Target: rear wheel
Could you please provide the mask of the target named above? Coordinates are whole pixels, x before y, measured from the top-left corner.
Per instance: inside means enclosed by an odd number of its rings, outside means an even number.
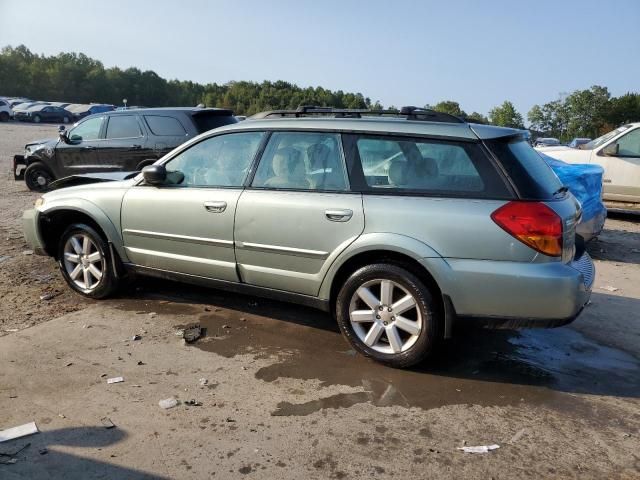
[[[63,117],[63,122],[64,124],[68,124],[70,121],[70,117],[66,116]]]
[[[0,112],[0,122],[8,122],[10,119],[10,117],[8,113],[6,112]]]
[[[375,264],[360,268],[349,277],[339,292],[336,303],[336,315],[341,331],[356,350],[366,356],[393,367],[405,368],[418,363],[424,359],[434,350],[439,338],[439,318],[437,306],[428,288],[412,273],[398,265],[388,264]]]
[[[61,272],[68,285],[77,292],[87,297],[99,299],[107,297],[116,291],[118,283],[113,270],[113,264],[107,243],[98,232],[88,225],[82,224],[73,224],[66,229],[60,240],[58,251],[58,260]]]
[[[40,123],[41,121],[41,117],[38,115],[34,115],[33,118],[33,122],[36,123]]]
[[[24,176],[26,185],[30,190],[39,192],[46,191],[50,183],[54,180],[54,176],[44,164],[40,162],[31,163],[26,169]]]

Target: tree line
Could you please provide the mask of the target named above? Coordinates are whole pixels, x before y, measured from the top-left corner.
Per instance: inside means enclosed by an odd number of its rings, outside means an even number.
[[[129,105],[160,106],[184,106],[201,104],[232,109],[237,115],[251,115],[260,111],[278,109],[293,109],[300,105],[332,106],[339,108],[358,108],[381,109],[384,105],[361,94],[331,90],[320,87],[301,87],[286,81],[266,81],[260,82],[234,81],[223,84],[211,83],[204,84],[173,79],[168,81],[151,70],[143,71],[134,67],[123,69],[116,67],[105,68],[102,63],[81,53],[65,53],[49,56],[35,54],[23,45],[16,47],[7,46],[0,50],[0,95],[16,96],[77,103],[106,103],[120,105],[125,97]],[[595,85],[589,89],[578,90],[542,105],[534,105],[527,115],[529,126],[536,136],[553,136],[565,141],[574,137],[595,137],[626,122],[640,121],[640,94],[631,92],[614,98],[606,87]],[[490,110],[487,115],[476,112],[466,113],[456,101],[447,100],[425,107],[462,117],[469,121],[525,129],[524,118],[510,101],[506,101]]]

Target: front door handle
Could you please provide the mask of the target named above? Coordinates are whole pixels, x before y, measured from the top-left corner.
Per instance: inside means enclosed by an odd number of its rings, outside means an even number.
[[[208,212],[215,213],[221,213],[225,211],[228,204],[224,201],[205,201],[203,205]]]
[[[345,222],[350,220],[353,215],[353,211],[349,209],[331,209],[325,211],[325,215],[328,220],[336,222]]]

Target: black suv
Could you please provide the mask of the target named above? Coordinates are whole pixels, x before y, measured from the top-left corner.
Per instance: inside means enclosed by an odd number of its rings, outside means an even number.
[[[57,179],[77,174],[139,171],[145,166],[153,163],[178,145],[199,134],[212,129],[237,122],[231,110],[211,108],[150,108],[107,112],[88,116],[68,131],[61,125],[59,138],[30,143],[25,146],[25,155],[14,155],[13,167],[15,180],[24,179],[29,189],[37,191],[47,190],[51,182]]]

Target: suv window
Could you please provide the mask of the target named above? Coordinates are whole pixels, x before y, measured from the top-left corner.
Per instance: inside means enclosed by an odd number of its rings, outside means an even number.
[[[338,191],[347,190],[348,185],[340,143],[340,135],[333,133],[311,132],[274,132],[271,137],[260,162],[252,186],[262,188],[294,189],[311,190]]]
[[[361,136],[356,141],[356,149],[360,159],[366,185],[369,189],[424,193],[438,195],[503,198],[508,195],[508,190],[488,159],[477,144],[412,138],[392,138],[369,136]]]
[[[69,136],[70,140],[75,141],[83,141],[100,139],[99,137],[104,117],[94,117],[96,118],[91,118],[81,123],[71,130]]]
[[[640,127],[628,133],[617,140],[618,148],[618,155],[624,157],[640,157]]]
[[[131,138],[143,136],[137,119],[135,115],[114,115],[109,117],[107,126],[106,137],[108,139]]]
[[[152,133],[157,136],[183,136],[187,133],[181,123],[176,118],[165,116],[145,115],[144,117],[147,124]]]
[[[248,171],[265,132],[244,132],[215,136],[204,140],[188,148],[166,163],[167,171],[179,171],[184,175],[184,179],[178,185],[183,186],[199,187],[204,186],[239,187],[243,185]]]
[[[542,158],[526,141],[522,135],[516,136],[506,137],[485,141],[485,143],[498,159],[516,186],[522,198],[533,200],[551,200],[562,184],[551,168]]]
[[[192,118],[196,126],[198,133],[202,133],[222,126],[237,123],[238,121],[231,113],[227,114],[222,114],[215,112],[198,112],[192,115]]]

